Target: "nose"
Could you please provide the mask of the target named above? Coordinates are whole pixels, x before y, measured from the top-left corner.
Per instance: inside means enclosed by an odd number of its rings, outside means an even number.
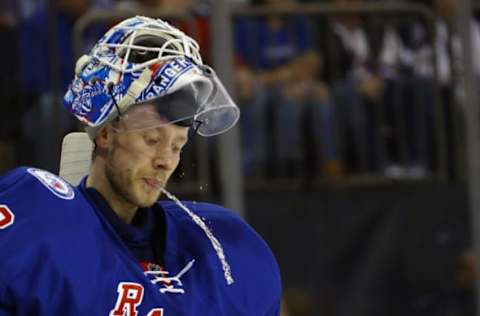
[[[174,155],[171,151],[165,152],[166,151],[159,153],[153,158],[152,162],[154,169],[159,169],[169,171],[175,168],[176,166],[176,160],[175,153]]]

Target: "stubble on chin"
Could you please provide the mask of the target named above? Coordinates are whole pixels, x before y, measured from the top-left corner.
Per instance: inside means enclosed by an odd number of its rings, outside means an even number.
[[[143,206],[141,207],[150,207],[154,205],[160,198],[162,193],[160,192],[162,191],[159,191],[152,200],[146,201],[145,201]]]
[[[133,174],[133,170],[129,168],[119,169],[121,168],[116,168],[114,163],[111,162],[106,165],[106,177],[113,191],[116,195],[127,203],[134,205],[140,208],[152,207],[161,197],[161,191],[154,193],[153,192],[149,194],[147,190],[141,186],[144,184],[139,180],[135,181]]]
[[[138,203],[132,191],[134,190],[132,179],[133,170],[130,168],[122,166],[119,161],[116,160],[117,155],[117,149],[110,152],[105,164],[105,176],[113,193],[117,199],[124,202],[138,207]]]

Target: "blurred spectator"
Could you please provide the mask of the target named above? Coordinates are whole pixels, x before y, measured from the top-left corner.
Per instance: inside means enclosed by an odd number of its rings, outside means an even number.
[[[151,10],[162,15],[161,18],[172,24],[196,40],[199,44],[202,56],[207,63],[212,64],[208,61],[211,57],[209,52],[210,46],[210,31],[209,27],[210,7],[210,0],[120,0],[116,6],[118,9],[141,10]]]
[[[456,10],[459,4],[458,0],[434,0],[429,2],[437,17],[435,28],[436,37],[432,40],[428,39],[425,24],[416,23],[411,29],[412,37],[417,43],[412,51],[412,72],[420,81],[422,91],[426,94],[424,98],[428,107],[433,114],[437,113],[435,124],[438,128],[442,128],[445,135],[446,172],[448,177],[457,177],[462,175],[464,171],[458,166],[463,166],[463,157],[462,153],[465,145],[463,141],[463,112],[462,108],[463,102],[461,44],[457,29]],[[480,50],[480,23],[473,17],[470,22],[471,28],[471,40],[473,52]],[[440,87],[440,97],[438,104],[435,104],[434,96],[432,92],[434,84],[434,70],[433,53],[435,49],[436,65],[438,83]],[[480,77],[480,58],[474,53],[472,66],[476,76]],[[429,165],[433,168],[440,167],[436,158],[429,155]],[[427,142],[427,146],[438,145],[439,139]],[[434,137],[427,134],[429,139]]]
[[[459,164],[464,166],[462,153],[465,148],[463,132],[464,122],[463,114],[464,98],[462,71],[463,66],[462,61],[462,49],[457,26],[459,25],[455,14],[457,7],[460,5],[458,0],[434,0],[434,8],[438,17],[436,28],[435,48],[437,55],[437,69],[442,91],[442,96],[444,124],[447,134],[446,151],[449,157],[448,161],[463,161]],[[472,67],[478,82],[480,75],[480,59],[477,52],[480,50],[480,23],[474,18],[470,21],[472,53],[473,60]],[[458,175],[463,170],[456,170],[456,166],[453,163],[448,166],[448,175],[453,176]]]
[[[385,97],[385,110],[387,133],[386,137],[387,143],[387,155],[388,165],[385,171],[387,176],[396,177],[407,177],[418,178],[426,176],[433,169],[434,139],[434,130],[433,123],[434,119],[433,98],[433,87],[432,82],[416,72],[415,56],[423,45],[431,41],[426,31],[422,29],[418,17],[405,15],[397,19],[385,18],[383,23],[387,25],[384,35],[384,40],[380,60],[383,76],[387,82]]]
[[[324,167],[338,164],[337,158],[333,109],[327,87],[316,79],[322,63],[321,58],[314,50],[312,32],[308,21],[305,17],[297,16],[282,17],[271,15],[266,17],[250,18],[239,18],[235,24],[235,38],[237,58],[237,96],[240,101],[242,112],[241,124],[243,137],[244,167],[246,175],[258,175],[264,172],[265,166],[274,164],[277,176],[296,176],[302,172],[304,157],[303,133],[306,129],[305,118],[311,119],[311,129],[314,134],[317,161],[321,159]],[[295,1],[286,0],[267,0],[263,3],[273,6],[287,6]],[[269,127],[273,127],[273,134],[269,133]],[[338,166],[328,170],[339,170]]]
[[[58,55],[58,59],[55,64],[59,71],[60,79],[60,87],[63,92],[66,89],[73,74],[74,63],[73,62],[73,27],[76,20],[89,9],[91,0],[54,0],[50,9],[48,6],[43,7],[29,18],[23,21],[21,25],[21,39],[22,63],[25,65],[23,74],[24,86],[30,91],[38,95],[51,90],[52,82],[50,67],[52,66],[48,57],[52,54]],[[57,26],[57,32],[52,35],[49,31],[49,22],[51,18],[55,18]],[[54,47],[55,41],[58,51],[51,51]],[[43,62],[31,62],[40,58]],[[49,17],[49,12],[55,15]]]
[[[377,132],[380,136],[381,149],[385,151],[380,153],[384,160],[382,165],[386,176],[393,177],[424,178],[432,168],[434,148],[434,129],[433,125],[434,115],[432,102],[433,98],[433,87],[432,82],[416,72],[415,57],[422,45],[431,41],[425,29],[422,29],[419,16],[402,14],[401,16],[373,15],[365,25],[373,55],[372,63],[376,73],[384,82],[384,91],[382,99],[382,105],[379,110],[380,119]]]
[[[327,19],[327,25],[319,31],[318,43],[325,57],[325,79],[332,86],[333,100],[337,104],[343,158],[349,170],[353,172],[385,172],[386,176],[399,177],[423,177],[427,174],[429,157],[433,151],[432,132],[432,85],[414,73],[413,55],[418,47],[418,35],[410,25],[411,19],[404,15],[400,18],[377,15],[359,15],[337,15]],[[331,0],[339,8],[365,4],[365,0]]]
[[[28,97],[26,103],[29,107],[28,111],[23,118],[23,138],[22,163],[32,164],[54,172],[58,170],[58,144],[55,140],[60,136],[76,127],[75,123],[68,113],[62,109],[54,109],[62,103],[61,98],[73,75],[74,68],[73,36],[73,26],[78,18],[97,3],[92,0],[56,0],[50,2],[49,6],[44,6],[20,23],[20,56],[22,63],[22,74],[23,88]],[[88,38],[98,38],[104,27],[88,29],[84,37],[84,43],[93,42]],[[58,127],[56,124],[55,111],[59,110]],[[105,5],[105,1],[101,0],[98,5]],[[56,85],[59,91],[52,91]],[[51,27],[55,28],[53,33]]]
[[[211,59],[212,57],[210,51],[211,44],[210,37],[210,28],[209,23],[211,9],[209,1],[179,0],[161,0],[161,11],[166,13],[173,14],[183,15],[183,18],[173,21],[173,24],[186,33],[194,38],[199,44],[202,56],[207,64],[212,64]]]
[[[384,150],[380,136],[380,129],[382,122],[382,111],[385,89],[385,80],[380,76],[377,59],[378,53],[373,50],[372,40],[364,25],[364,21],[360,16],[342,15],[329,18],[326,26],[320,34],[318,42],[325,57],[326,79],[332,88],[334,102],[338,108],[339,122],[342,131],[341,142],[344,158],[349,169],[353,171],[381,171],[385,164]],[[332,3],[340,7],[347,7],[353,4],[361,4],[364,0],[332,0]]]

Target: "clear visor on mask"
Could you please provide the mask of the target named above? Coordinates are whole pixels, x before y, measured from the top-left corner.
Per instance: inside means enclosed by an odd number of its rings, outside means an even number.
[[[220,134],[228,130],[235,125],[239,118],[240,112],[238,108],[214,72],[207,67],[204,79],[194,81],[167,95],[132,106],[129,110],[120,115],[119,119],[124,122],[122,130],[127,131],[136,131],[159,127],[171,124],[175,124],[194,128],[197,133],[206,137]]]

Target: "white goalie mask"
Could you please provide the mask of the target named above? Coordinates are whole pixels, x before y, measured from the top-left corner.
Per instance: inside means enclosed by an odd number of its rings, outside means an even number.
[[[64,105],[81,121],[87,125],[86,129],[92,140],[98,129],[116,118],[135,119],[127,114],[130,107],[153,103],[161,119],[157,120],[134,122],[135,130],[145,129],[173,123],[194,127],[197,133],[203,136],[211,136],[223,133],[235,125],[239,118],[240,111],[212,69],[203,64],[197,43],[184,33],[161,20],[138,16],[126,20],[113,27],[101,38],[88,55],[84,55],[77,61],[76,74],[64,98]]]

